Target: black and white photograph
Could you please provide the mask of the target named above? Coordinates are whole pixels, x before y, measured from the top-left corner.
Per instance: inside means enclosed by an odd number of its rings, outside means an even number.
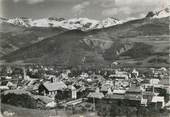
[[[170,117],[170,0],[0,0],[0,117]]]

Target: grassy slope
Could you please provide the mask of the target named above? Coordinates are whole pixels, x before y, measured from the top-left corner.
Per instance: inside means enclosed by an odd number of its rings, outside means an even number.
[[[152,19],[154,20],[146,19],[141,19],[132,21],[119,25],[104,29],[99,30],[95,30],[84,33],[76,30],[67,32],[60,35],[49,38],[38,43],[14,52],[2,58],[8,60],[8,62],[21,60],[22,61],[30,63],[44,63],[48,64],[73,65],[81,65],[84,57],[86,58],[86,64],[104,64],[109,63],[115,60],[119,60],[121,56],[129,55],[131,60],[136,61],[145,62],[145,66],[149,62],[145,60],[149,58],[149,57],[153,57],[157,54],[161,53],[164,55],[163,57],[167,58],[167,53],[169,45],[161,44],[155,44],[155,39],[153,42],[153,38],[157,39],[156,41],[162,42],[163,36],[169,35],[169,26],[168,28],[169,21],[168,17],[163,19]],[[94,45],[100,41],[95,40],[109,41],[113,42],[112,46],[106,49],[101,48],[100,44],[97,49]],[[90,44],[85,43],[83,39],[87,39],[91,40]],[[129,59],[120,59],[124,61]],[[156,48],[161,48],[161,50],[155,49]],[[159,53],[156,52],[156,50],[159,50]],[[168,42],[169,40],[165,41]],[[150,40],[151,37],[151,42]],[[103,44],[105,43],[100,43]]]
[[[37,42],[38,42],[50,36],[56,35],[65,31],[64,29],[56,28],[28,28],[17,26],[11,24],[3,23],[4,24],[0,25],[0,36],[1,34],[0,41],[0,56],[8,54],[23,47],[25,47]]]
[[[51,117],[49,116],[53,117],[51,116],[56,117],[80,117],[82,115],[89,117],[99,117],[94,113],[90,113],[76,114],[72,115],[74,114],[68,111],[58,110],[57,111],[57,116],[56,114],[56,110],[54,109],[48,110],[44,110],[30,109],[18,107],[13,106],[4,104],[2,104],[1,109],[2,107],[2,112],[13,112],[15,113],[13,117]],[[5,115],[4,117],[6,117]]]

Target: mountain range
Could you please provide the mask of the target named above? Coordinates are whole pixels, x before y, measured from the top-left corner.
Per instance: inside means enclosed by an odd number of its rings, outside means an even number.
[[[61,18],[57,18],[49,17],[51,18],[47,18],[39,19],[35,20],[26,18],[17,18],[9,19],[1,18],[1,20],[0,22],[3,23],[3,22],[20,26],[27,27],[59,27],[70,30],[79,29],[83,31],[87,31],[89,30],[105,28],[119,24],[123,23],[117,19],[110,17],[106,19],[101,21],[92,19],[84,18],[74,18],[66,20],[67,19]]]
[[[116,61],[119,65],[146,66],[165,66],[170,64],[169,55],[170,44],[169,41],[169,19],[170,14],[169,7],[164,9],[157,11],[150,12],[143,18],[127,21],[121,21],[114,18],[108,18],[104,20],[100,21],[86,18],[74,18],[70,19],[58,18],[46,18],[42,19],[34,20],[27,18],[15,18],[11,19],[3,18],[0,19],[1,26],[0,27],[0,32],[1,36],[0,43],[0,49],[1,63],[24,63],[53,64],[61,66],[96,66],[109,65]]]

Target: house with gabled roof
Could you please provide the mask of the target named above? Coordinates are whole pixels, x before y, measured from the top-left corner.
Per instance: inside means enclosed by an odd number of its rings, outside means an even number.
[[[52,82],[47,81],[47,82],[42,83],[39,87],[39,94],[43,95],[52,96],[52,97],[56,95],[58,91],[62,91],[67,88],[67,85],[63,82],[62,81]]]
[[[142,93],[144,90],[142,87],[130,87],[127,91],[126,89],[125,98],[127,101],[127,103],[133,106],[140,105],[143,98]]]

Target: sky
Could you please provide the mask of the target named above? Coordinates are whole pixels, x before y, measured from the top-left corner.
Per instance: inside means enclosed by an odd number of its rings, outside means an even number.
[[[163,8],[167,6],[167,5],[170,0],[0,0],[0,16],[3,17],[9,18],[22,17],[26,17],[34,19],[44,18],[51,17],[64,18],[69,19],[67,18],[81,17],[85,17],[94,19],[98,19],[98,20],[107,18],[108,17],[112,17],[123,20],[138,18],[144,17],[147,13],[148,11],[152,11],[159,8]]]

